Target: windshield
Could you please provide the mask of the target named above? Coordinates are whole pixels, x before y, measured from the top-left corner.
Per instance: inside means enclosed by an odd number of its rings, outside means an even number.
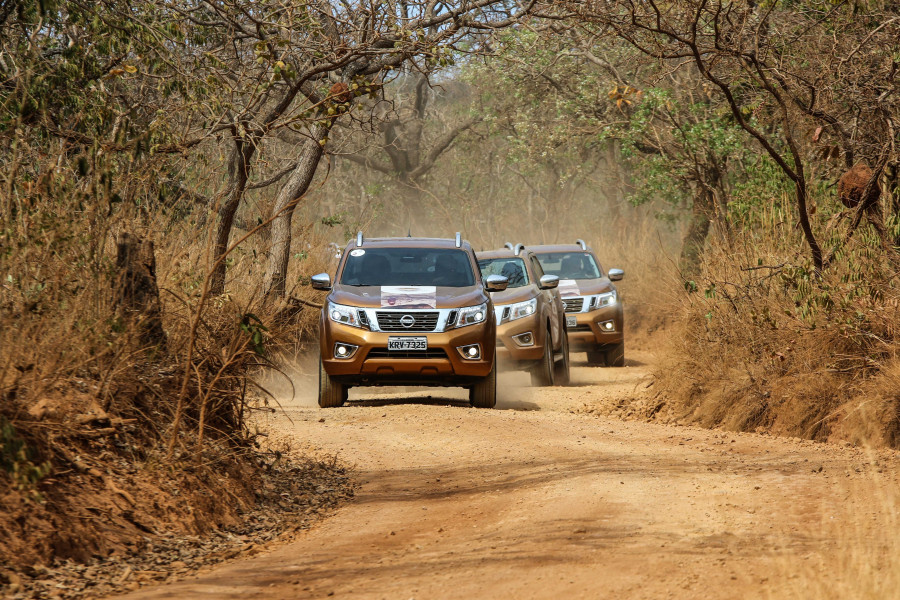
[[[557,275],[561,279],[595,279],[603,276],[592,254],[581,252],[559,252],[553,253],[536,254],[545,274]]]
[[[475,285],[474,273],[467,252],[462,250],[426,248],[358,248],[350,251],[340,279],[341,284],[353,286],[424,286],[467,287]]]
[[[498,258],[494,259],[484,259],[478,260],[478,265],[483,279],[490,275],[500,275],[505,277],[509,280],[508,288],[513,288],[522,287],[529,284],[529,277],[523,260],[519,258]]]

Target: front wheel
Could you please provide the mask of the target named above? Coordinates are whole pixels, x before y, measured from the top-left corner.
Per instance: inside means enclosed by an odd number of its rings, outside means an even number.
[[[324,364],[320,359],[319,382],[319,390],[318,405],[322,408],[330,408],[342,406],[348,397],[348,387],[334,380],[324,369]]]
[[[496,384],[497,380],[496,373],[496,361],[495,361],[489,374],[470,388],[469,393],[469,400],[471,405],[476,408],[494,408],[496,403]]]
[[[588,350],[587,353],[587,359],[588,363],[594,366],[606,366],[606,354],[602,351],[596,350],[592,351]]]
[[[569,348],[568,335],[565,329],[562,333],[562,341],[561,346],[562,358],[556,362],[555,369],[555,377],[556,385],[568,385],[570,382],[570,367]]]
[[[608,347],[605,353],[605,358],[607,366],[612,367],[623,367],[625,364],[625,344],[623,340],[622,342]]]
[[[549,329],[545,335],[544,353],[539,363],[531,373],[531,382],[533,386],[553,386],[555,381],[554,362],[554,357],[552,345],[552,337]]]

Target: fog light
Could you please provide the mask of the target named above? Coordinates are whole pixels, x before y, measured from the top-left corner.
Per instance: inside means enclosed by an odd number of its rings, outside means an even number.
[[[354,345],[350,344],[342,343],[336,343],[334,349],[334,354],[335,358],[342,359],[348,359],[354,355],[358,347]]]
[[[469,360],[476,360],[481,358],[481,352],[480,347],[477,343],[472,345],[462,346],[457,348],[458,351],[463,358]]]
[[[513,340],[520,346],[534,346],[534,340],[532,332],[527,332],[525,333],[513,336]]]
[[[615,331],[615,326],[614,321],[610,320],[611,321],[607,321],[600,323],[600,327],[603,331],[608,332]]]

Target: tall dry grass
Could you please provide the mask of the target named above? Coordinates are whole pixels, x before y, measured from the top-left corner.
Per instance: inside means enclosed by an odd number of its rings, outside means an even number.
[[[830,267],[819,277],[812,271],[789,213],[773,208],[764,210],[755,224],[735,234],[730,243],[715,239],[706,255],[702,276],[685,284],[678,307],[678,328],[660,377],[669,391],[669,417],[742,431],[763,431],[818,440],[839,439],[896,447],[900,442],[900,389],[897,385],[897,363],[900,346],[900,298],[896,265],[887,259],[878,237],[872,229],[862,229],[836,253]],[[835,217],[819,233],[829,247],[837,247],[842,231]]]
[[[170,514],[177,514],[175,526],[194,533],[231,518],[253,498],[252,476],[245,466],[259,459],[257,433],[247,420],[254,410],[268,410],[264,394],[253,387],[253,374],[274,364],[279,352],[293,352],[314,330],[319,311],[301,302],[264,302],[261,295],[266,243],[264,231],[236,231],[234,239],[245,238],[230,255],[227,294],[214,298],[205,293],[210,266],[211,226],[206,212],[176,198],[159,202],[154,178],[123,173],[132,194],[124,199],[93,187],[91,171],[82,178],[53,157],[29,166],[29,173],[44,174],[39,182],[15,174],[7,163],[0,172],[3,191],[0,217],[0,564],[36,564],[57,555],[84,558],[117,537],[142,534],[125,516],[113,523],[81,518],[80,497],[122,492],[137,502],[133,513],[154,512],[154,501],[143,502],[141,495],[178,481],[185,492]],[[148,343],[142,335],[142,318],[117,306],[116,238],[126,232],[154,242],[165,344]],[[293,296],[316,302],[306,283],[312,273],[327,270],[328,254],[314,227],[309,232],[299,225]],[[132,489],[121,482],[136,478],[142,487]],[[204,507],[191,510],[194,500]],[[53,534],[42,533],[50,523]]]

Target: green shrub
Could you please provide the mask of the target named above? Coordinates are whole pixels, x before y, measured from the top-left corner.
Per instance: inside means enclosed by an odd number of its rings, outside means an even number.
[[[18,490],[31,490],[45,477],[50,473],[51,467],[50,463],[46,461],[39,464],[34,464],[37,459],[34,452],[18,434],[15,428],[4,416],[0,415],[0,469],[8,475]]]

